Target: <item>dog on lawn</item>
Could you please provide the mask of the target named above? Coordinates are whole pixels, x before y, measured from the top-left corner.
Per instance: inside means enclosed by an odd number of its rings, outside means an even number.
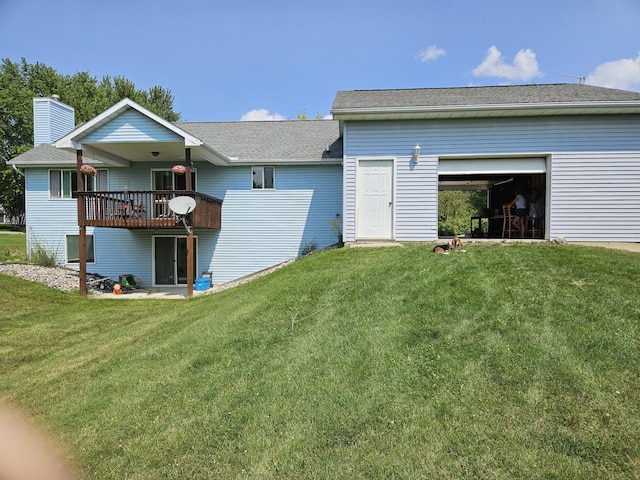
[[[451,241],[445,244],[435,246],[433,249],[433,252],[441,254],[445,254],[448,255],[451,250],[464,252],[466,250],[462,250],[463,244],[458,237],[454,237]]]

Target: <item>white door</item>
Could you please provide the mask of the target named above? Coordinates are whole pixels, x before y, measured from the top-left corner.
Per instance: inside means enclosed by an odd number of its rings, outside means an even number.
[[[393,160],[363,160],[359,162],[357,185],[358,192],[357,201],[357,239],[392,239],[393,235]]]

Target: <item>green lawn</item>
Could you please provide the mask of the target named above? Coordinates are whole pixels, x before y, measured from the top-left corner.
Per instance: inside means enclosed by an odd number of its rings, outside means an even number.
[[[341,249],[317,253],[255,281],[218,294],[181,301],[84,299],[0,274],[0,394],[44,421],[69,447],[86,479],[134,479],[285,478],[304,479],[527,478],[584,479],[639,478],[640,466],[640,254],[565,245],[468,245],[466,254],[436,255],[425,245],[380,249]]]
[[[12,232],[0,228],[0,263],[9,262],[24,262],[26,259],[26,241],[25,234]]]

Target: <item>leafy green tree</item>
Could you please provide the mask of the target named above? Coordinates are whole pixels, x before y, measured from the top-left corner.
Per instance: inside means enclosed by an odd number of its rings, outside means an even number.
[[[438,229],[439,235],[447,235],[447,236],[464,234],[470,227],[470,217],[478,214],[481,208],[486,207],[486,191],[455,191],[440,191],[438,201]]]
[[[24,211],[24,181],[21,175],[6,166],[6,162],[16,156],[29,150],[33,145],[33,114],[32,99],[39,96],[46,97],[57,94],[63,102],[73,107],[75,111],[75,119],[77,123],[86,122],[124,98],[128,97],[168,121],[176,121],[180,119],[180,114],[173,111],[174,98],[169,91],[160,86],[153,86],[147,91],[136,89],[134,83],[121,76],[113,78],[105,76],[99,81],[87,72],[78,72],[71,76],[59,74],[52,68],[41,63],[29,64],[24,58],[15,63],[5,57],[0,64],[0,203],[10,215],[18,215]]]

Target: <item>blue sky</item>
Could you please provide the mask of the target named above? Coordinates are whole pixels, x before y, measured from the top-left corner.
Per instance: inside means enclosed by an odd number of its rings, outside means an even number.
[[[0,0],[0,57],[16,62],[23,57],[31,64],[40,62],[68,76],[82,70],[99,79],[104,75],[127,77],[143,90],[159,84],[174,94],[174,109],[187,121],[231,121],[245,119],[295,118],[302,109],[311,117],[328,115],[337,90],[578,82],[577,78],[559,76],[567,74],[585,78],[588,84],[640,91],[640,0],[340,0],[113,0],[102,2],[71,0]]]

